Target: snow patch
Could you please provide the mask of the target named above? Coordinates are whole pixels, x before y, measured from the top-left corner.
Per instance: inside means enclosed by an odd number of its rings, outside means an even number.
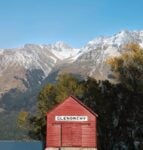
[[[78,49],[62,49],[62,51],[58,51],[54,49],[52,51],[55,56],[61,60],[62,60],[73,57],[73,58],[76,57],[76,54],[77,56],[80,50]]]
[[[55,57],[49,56],[54,62],[55,64],[57,61],[57,59]]]
[[[110,56],[110,57],[119,56],[121,55],[117,48],[116,48],[109,46],[104,52],[104,54]]]

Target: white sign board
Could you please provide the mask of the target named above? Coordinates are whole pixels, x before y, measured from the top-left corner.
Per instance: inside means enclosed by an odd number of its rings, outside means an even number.
[[[88,116],[55,116],[55,121],[67,121],[65,122],[70,121],[76,121],[77,122],[88,121]]]

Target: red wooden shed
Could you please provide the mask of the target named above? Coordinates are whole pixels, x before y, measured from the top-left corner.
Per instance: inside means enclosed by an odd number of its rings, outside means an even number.
[[[66,150],[70,150],[74,149],[74,150],[78,149],[83,150],[81,149],[97,150],[96,126],[96,120],[97,114],[96,114],[90,109],[86,106],[80,101],[71,95],[70,97],[66,99],[63,103],[60,104],[51,111],[47,113],[47,129],[46,146],[46,150],[56,150],[61,149]]]

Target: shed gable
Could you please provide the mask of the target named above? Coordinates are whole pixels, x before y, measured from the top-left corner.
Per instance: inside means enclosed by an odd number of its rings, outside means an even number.
[[[72,96],[71,96],[66,99],[60,104],[53,109],[49,112],[47,114],[49,117],[49,114],[54,113],[59,113],[61,114],[62,112],[65,113],[67,112],[68,114],[69,110],[74,113],[75,112],[76,114],[81,111],[95,116],[97,117],[98,115],[95,113],[80,101],[74,97]]]

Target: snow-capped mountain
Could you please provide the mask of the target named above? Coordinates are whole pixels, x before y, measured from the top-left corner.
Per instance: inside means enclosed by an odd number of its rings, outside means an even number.
[[[118,56],[125,50],[121,47],[126,44],[132,42],[136,42],[143,46],[143,31],[122,31],[112,36],[106,37],[102,36],[94,39],[95,40],[90,41],[83,47],[79,49],[75,49],[60,41],[54,44],[42,44],[44,45],[27,44],[20,48],[10,49],[4,49],[0,50],[0,93],[4,93],[12,88],[17,88],[25,91],[33,86],[39,85],[50,73],[56,70],[59,72],[71,72],[76,74],[80,74],[86,76],[92,76],[98,79],[108,79],[110,72],[108,67],[105,62],[109,57]]]
[[[93,47],[95,48],[103,46],[103,47],[109,45],[107,46],[111,45],[109,46],[119,47],[125,44],[132,42],[137,42],[141,44],[143,43],[143,31],[128,31],[124,30],[112,36],[106,37],[99,37],[91,41],[87,44],[85,48],[89,49],[89,48],[93,49]]]
[[[70,69],[70,71],[75,73],[82,74],[86,76],[92,76],[96,78],[101,80],[104,79],[109,79],[110,75],[110,71],[109,67],[106,63],[106,60],[110,58],[110,57],[119,56],[123,51],[124,53],[124,45],[125,45],[132,42],[137,43],[139,43],[143,48],[143,31],[122,31],[112,36],[106,37],[102,36],[102,37],[95,38],[94,40],[90,41],[83,47],[75,58],[76,58],[74,62],[69,66],[64,67],[62,71],[69,72]]]
[[[24,86],[22,81],[27,82],[27,76],[31,76],[31,78],[33,77],[29,74],[31,73],[35,70],[40,71],[42,76],[40,77],[40,81],[37,81],[40,83],[44,78],[48,76],[48,75],[52,70],[55,66],[57,64],[62,64],[62,61],[68,58],[70,59],[74,56],[79,52],[79,49],[73,49],[63,42],[58,42],[54,44],[44,45],[27,44],[23,46],[25,47],[13,49],[8,49],[0,50],[0,81],[1,79],[0,86],[0,92],[2,93],[6,91],[8,91],[12,88],[21,88],[22,90],[26,90],[25,84]]]
[[[40,45],[28,44],[24,45],[24,47],[17,49],[9,49],[1,50],[0,53],[0,64],[1,69],[0,71],[1,73],[10,66],[21,66],[25,69],[33,70],[34,69],[40,69],[45,72],[45,76],[47,76],[53,66],[59,61],[61,61],[68,58],[71,58],[76,55],[79,51],[78,49],[73,49],[63,42],[58,42],[54,44],[44,45]]]

